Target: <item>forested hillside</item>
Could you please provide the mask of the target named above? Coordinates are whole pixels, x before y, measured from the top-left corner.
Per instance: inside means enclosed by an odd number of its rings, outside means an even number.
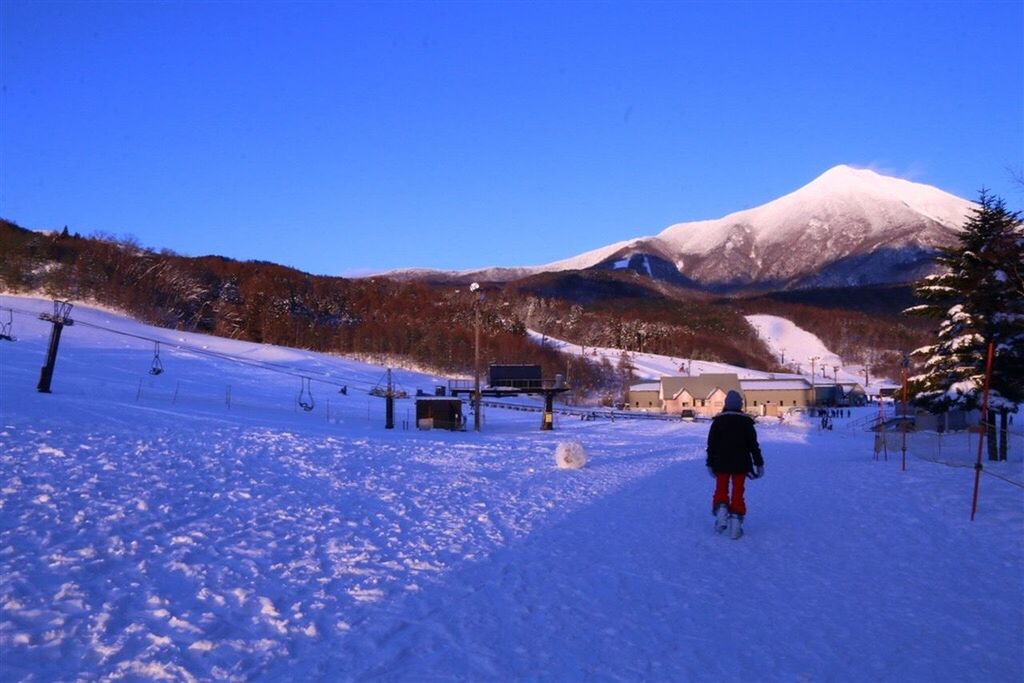
[[[130,239],[31,232],[5,221],[0,226],[0,248],[5,256],[0,264],[0,287],[13,291],[38,291],[57,298],[89,300],[122,309],[145,321],[164,326],[253,341],[370,357],[385,362],[406,361],[443,372],[458,373],[470,371],[473,363],[473,303],[469,292],[378,278],[354,279],[314,276],[271,263],[238,261],[214,256],[190,258],[143,248]],[[486,361],[542,363],[549,372],[564,371],[564,360],[556,353],[529,342],[523,320],[517,318],[514,308],[485,297],[481,307],[482,358]],[[584,367],[574,374],[582,381],[600,383],[599,370],[589,374]]]
[[[724,362],[759,369],[781,369],[742,316],[750,312],[782,314],[816,334],[846,358],[884,364],[894,360],[876,349],[902,349],[919,343],[922,332],[891,316],[769,298],[735,300],[657,285],[631,272],[583,271],[537,276],[510,283],[484,285],[481,299],[462,285],[399,281],[381,277],[354,279],[311,275],[269,262],[242,262],[218,256],[188,257],[142,247],[133,239],[99,235],[84,237],[67,231],[47,233],[30,231],[0,220],[0,287],[12,292],[39,292],[58,298],[89,300],[119,308],[149,323],[228,337],[367,357],[381,362],[414,364],[441,373],[466,373],[472,371],[474,306],[480,306],[483,362],[530,362],[545,365],[545,373],[568,372],[578,395],[621,390],[624,378],[611,367],[565,357],[529,341],[527,328],[581,344]]]

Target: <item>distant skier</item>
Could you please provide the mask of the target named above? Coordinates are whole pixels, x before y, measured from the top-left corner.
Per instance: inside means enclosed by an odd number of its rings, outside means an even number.
[[[709,473],[716,481],[712,504],[716,532],[721,533],[729,528],[731,538],[737,539],[742,536],[742,524],[746,511],[744,496],[745,478],[758,479],[764,474],[764,462],[758,442],[753,419],[742,411],[742,397],[737,391],[729,391],[726,397],[723,411],[714,417],[708,434],[706,463]]]

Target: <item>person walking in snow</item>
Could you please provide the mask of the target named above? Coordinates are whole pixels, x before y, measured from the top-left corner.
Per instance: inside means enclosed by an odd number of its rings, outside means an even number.
[[[716,481],[712,504],[716,532],[721,533],[729,528],[731,538],[738,539],[742,534],[742,524],[746,511],[744,488],[746,478],[757,479],[764,474],[764,462],[758,442],[753,419],[742,411],[742,396],[736,391],[730,389],[725,399],[723,411],[714,417],[708,434],[706,465],[709,473]]]

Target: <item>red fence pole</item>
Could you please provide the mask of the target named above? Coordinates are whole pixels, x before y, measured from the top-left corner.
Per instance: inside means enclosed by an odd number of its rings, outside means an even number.
[[[982,471],[982,459],[983,443],[987,435],[989,393],[994,353],[994,343],[990,341],[988,345],[982,407],[979,429],[979,436],[977,458],[975,468],[975,476],[971,514],[971,522],[975,519],[978,498],[980,475]]]

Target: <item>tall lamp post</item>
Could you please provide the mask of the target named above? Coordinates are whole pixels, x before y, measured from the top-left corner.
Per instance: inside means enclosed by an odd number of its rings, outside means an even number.
[[[816,356],[809,358],[809,360],[812,366],[812,404],[817,408],[817,396],[815,384],[816,367],[816,363],[820,358]]]
[[[480,300],[483,296],[477,297],[476,292],[481,288],[477,282],[473,282],[470,286],[470,292],[474,294],[474,311],[475,315],[474,336],[475,347],[474,352],[474,392],[473,396],[474,418],[474,430],[478,432],[481,431],[481,417],[480,413],[481,401],[480,372],[480,329],[481,323]]]
[[[838,372],[839,366],[834,365],[833,370],[834,374],[833,377],[835,385],[834,394],[834,400],[837,405],[841,405],[841,400],[843,397],[842,389],[838,381]]]

